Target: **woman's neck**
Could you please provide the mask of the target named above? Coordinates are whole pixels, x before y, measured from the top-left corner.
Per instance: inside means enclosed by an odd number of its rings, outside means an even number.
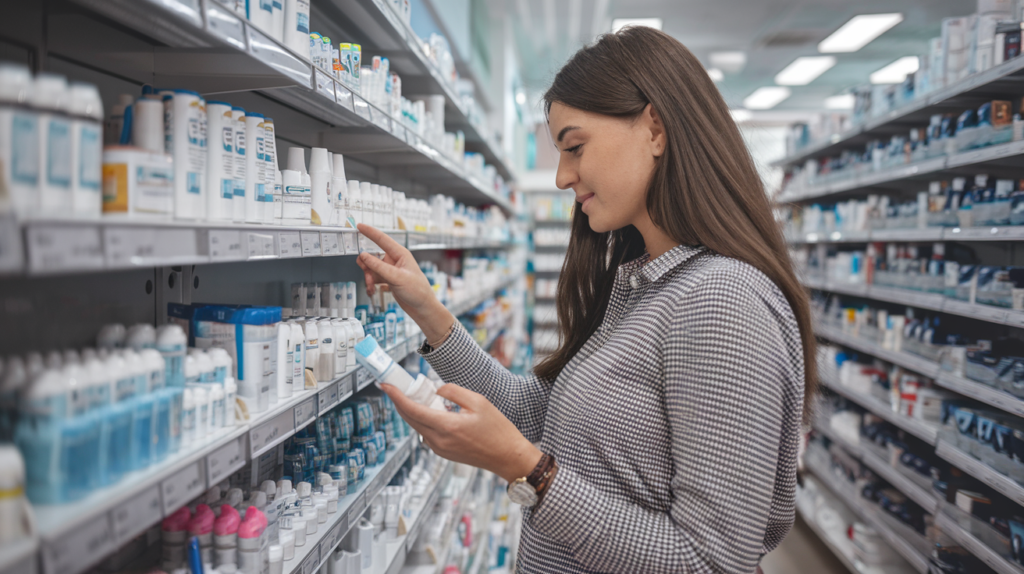
[[[641,234],[645,243],[645,248],[650,257],[650,260],[654,260],[673,248],[680,244],[671,238],[661,229],[654,224],[649,215],[645,212],[642,217],[642,220],[634,223],[634,225]]]

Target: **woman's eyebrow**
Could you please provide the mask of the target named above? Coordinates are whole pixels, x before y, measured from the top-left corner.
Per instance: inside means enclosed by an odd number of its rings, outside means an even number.
[[[557,137],[557,142],[561,143],[566,133],[575,130],[582,129],[578,126],[567,126],[562,128],[559,133]]]

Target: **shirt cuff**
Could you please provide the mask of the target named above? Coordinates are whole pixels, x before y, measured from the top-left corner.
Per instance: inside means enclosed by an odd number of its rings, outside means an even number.
[[[595,543],[601,539],[610,522],[608,497],[575,472],[559,464],[558,470],[552,482],[538,504],[530,513],[530,525],[543,535],[572,548],[578,558],[582,558],[588,547],[593,548]]]
[[[480,347],[457,319],[454,328],[444,342],[438,348],[432,348],[425,342],[417,351],[428,361],[444,382],[456,382],[464,385],[462,381],[468,372],[479,372],[479,365],[474,364],[477,354],[483,352]]]

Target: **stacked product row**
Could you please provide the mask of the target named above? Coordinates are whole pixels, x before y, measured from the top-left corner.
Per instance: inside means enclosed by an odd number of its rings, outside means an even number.
[[[1024,268],[1016,266],[968,264],[946,259],[947,243],[921,244],[871,243],[863,250],[855,249],[830,251],[815,249],[795,250],[794,261],[805,277],[812,280],[825,281],[837,286],[862,286],[871,285],[896,288],[942,295],[952,300],[1024,311]]]
[[[851,117],[826,115],[813,122],[795,124],[787,135],[787,155],[793,154],[815,142],[825,140],[830,136],[884,115],[938,90],[955,85],[971,76],[982,72],[1019,56],[1021,52],[1021,14],[1013,10],[1014,2],[985,0],[978,0],[976,13],[968,16],[942,19],[941,35],[930,40],[928,53],[917,57],[919,68],[906,76],[903,82],[896,84],[865,85],[853,89],[854,103]]]

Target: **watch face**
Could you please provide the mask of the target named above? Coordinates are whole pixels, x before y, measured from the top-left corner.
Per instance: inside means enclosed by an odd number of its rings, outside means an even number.
[[[538,499],[536,492],[533,486],[523,480],[517,480],[509,485],[508,492],[509,499],[513,502],[525,506],[533,506],[537,503]]]

